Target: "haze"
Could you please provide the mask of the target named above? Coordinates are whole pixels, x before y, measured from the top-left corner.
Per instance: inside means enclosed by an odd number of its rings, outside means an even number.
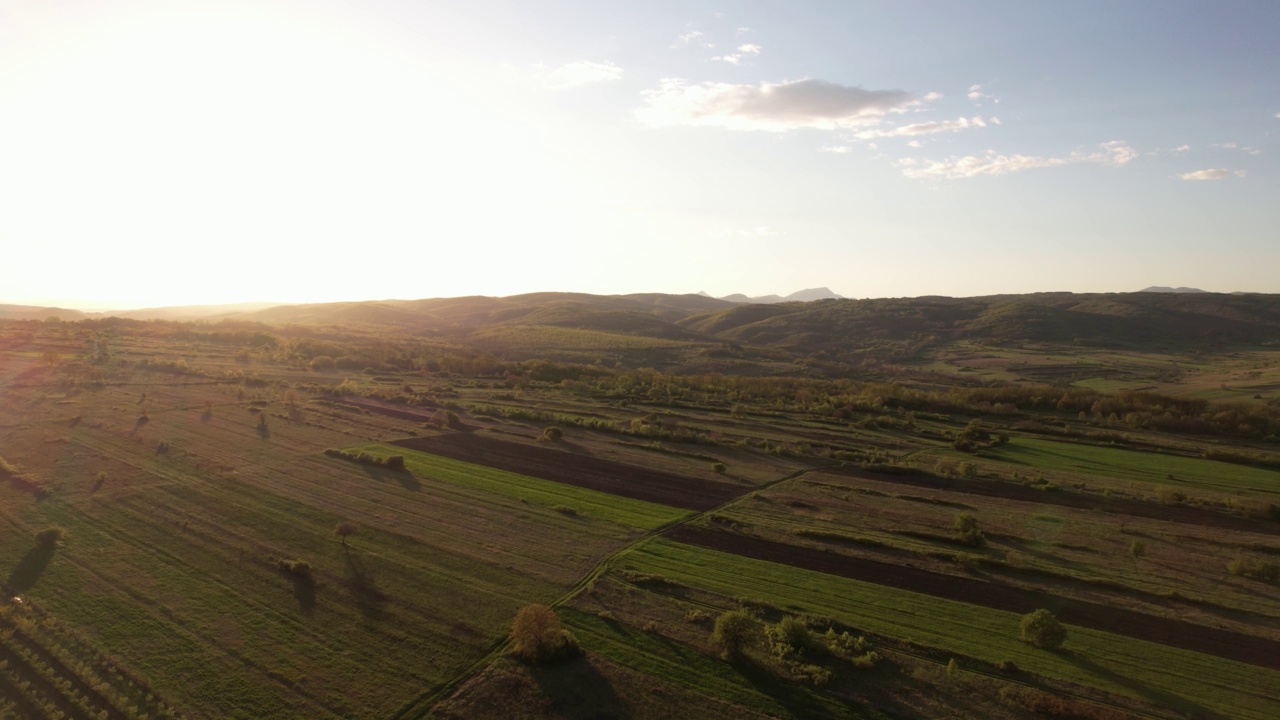
[[[1280,6],[1270,2],[994,3],[661,3],[367,2],[0,2],[0,302],[88,307],[131,307],[266,300],[285,302],[512,294],[533,291],[771,293],[824,285],[845,296],[974,295],[1045,290],[1116,291],[1159,285],[1280,293],[1275,132],[1280,128]]]

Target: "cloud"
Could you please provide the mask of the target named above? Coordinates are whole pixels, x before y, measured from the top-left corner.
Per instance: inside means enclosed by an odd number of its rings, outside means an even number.
[[[721,56],[716,56],[711,58],[712,61],[717,61],[724,62],[735,65],[739,65],[744,55],[758,55],[763,49],[761,45],[747,43],[742,45],[737,48],[738,52]]]
[[[831,146],[823,146],[821,149],[822,152],[837,154],[845,154],[851,151],[852,147],[845,145],[833,145]]]
[[[703,36],[702,31],[691,31],[678,36],[678,42],[681,44],[688,44]]]
[[[1122,141],[1112,141],[1100,145],[1098,150],[1090,153],[1077,152],[1062,156],[1001,155],[989,150],[986,154],[954,157],[944,160],[929,160],[906,158],[897,161],[900,170],[907,177],[922,179],[952,179],[969,178],[984,175],[1000,175],[1034,169],[1089,163],[1118,167],[1127,164],[1139,155],[1135,150]]]
[[[611,62],[600,63],[588,61],[581,61],[567,64],[545,74],[544,81],[548,86],[557,89],[565,89],[598,82],[606,82],[620,80],[623,74],[623,69]]]
[[[980,106],[983,100],[989,100],[994,104],[999,104],[1000,99],[983,91],[983,87],[979,84],[974,84],[969,87],[967,94],[967,98]]]
[[[944,132],[953,132],[973,128],[985,128],[988,121],[978,116],[970,118],[963,117],[952,120],[934,121],[905,125],[886,130],[874,129],[857,132],[855,137],[859,139],[868,139],[890,137],[918,136]],[[999,124],[998,119],[992,118],[993,124]]]
[[[637,118],[649,125],[658,127],[681,125],[710,126],[738,130],[760,130],[780,132],[802,128],[833,129],[877,124],[886,113],[903,111],[930,99],[916,100],[909,93],[899,90],[870,90],[813,79],[751,85],[706,82],[694,84],[682,79],[663,79],[658,88],[644,92],[645,105],[636,111]]]
[[[1230,171],[1224,168],[1216,168],[1212,169],[1207,169],[1190,172],[1179,175],[1180,179],[1188,181],[1194,181],[1217,180],[1225,178],[1231,174]]]
[[[1186,144],[1179,146],[1172,149],[1170,152],[1180,154],[1185,153],[1191,150],[1191,146]]]

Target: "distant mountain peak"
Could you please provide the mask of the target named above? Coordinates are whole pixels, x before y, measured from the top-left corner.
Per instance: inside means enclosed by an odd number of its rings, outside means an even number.
[[[769,304],[788,302],[807,302],[828,299],[842,299],[844,298],[826,287],[801,290],[790,294],[784,297],[775,294],[751,297],[740,293],[725,296],[718,298],[729,302],[742,303]]]
[[[1208,294],[1208,291],[1196,288],[1186,287],[1177,287],[1177,288],[1162,286],[1151,286],[1139,291],[1143,293],[1162,293],[1185,294]]]

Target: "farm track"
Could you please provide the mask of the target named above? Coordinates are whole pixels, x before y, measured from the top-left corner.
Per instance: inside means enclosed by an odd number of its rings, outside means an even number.
[[[1268,520],[1231,515],[1216,511],[1182,505],[1167,505],[1146,501],[1112,496],[1090,495],[1063,490],[1049,491],[1009,482],[962,478],[946,478],[930,475],[900,475],[868,472],[857,468],[829,467],[822,472],[856,478],[936,490],[950,491],[1003,499],[1097,511],[1124,516],[1131,516],[1220,529],[1274,535],[1280,532],[1280,525]]]
[[[444,457],[629,498],[700,512],[718,507],[737,498],[752,488],[651,470],[585,455],[497,440],[473,433],[460,432],[441,436],[393,441],[391,444]]]
[[[996,584],[968,577],[948,575],[901,565],[837,554],[821,550],[685,524],[671,529],[664,535],[667,539],[709,549],[877,584],[1000,610],[1025,614],[1039,608],[1049,608],[1063,622],[1272,669],[1280,669],[1280,642],[1239,633],[1104,605],[1071,599],[1048,593]]]

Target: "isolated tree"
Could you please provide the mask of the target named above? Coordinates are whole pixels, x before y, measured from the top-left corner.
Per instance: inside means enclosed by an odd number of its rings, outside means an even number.
[[[757,621],[746,612],[741,610],[726,611],[718,617],[715,623],[712,635],[712,641],[721,648],[726,658],[733,658],[739,656],[757,631]]]
[[[347,544],[347,539],[352,535],[356,534],[358,530],[357,526],[353,523],[349,522],[340,522],[335,526],[333,534],[340,539],[345,550]]]
[[[564,628],[553,610],[548,606],[541,604],[532,604],[524,607],[518,612],[513,622],[511,634],[514,654],[528,662],[537,663],[547,662],[576,654],[579,648],[576,638]]]
[[[1066,629],[1049,610],[1041,608],[1023,617],[1020,624],[1020,639],[1039,648],[1054,649],[1060,647],[1066,638]]]

